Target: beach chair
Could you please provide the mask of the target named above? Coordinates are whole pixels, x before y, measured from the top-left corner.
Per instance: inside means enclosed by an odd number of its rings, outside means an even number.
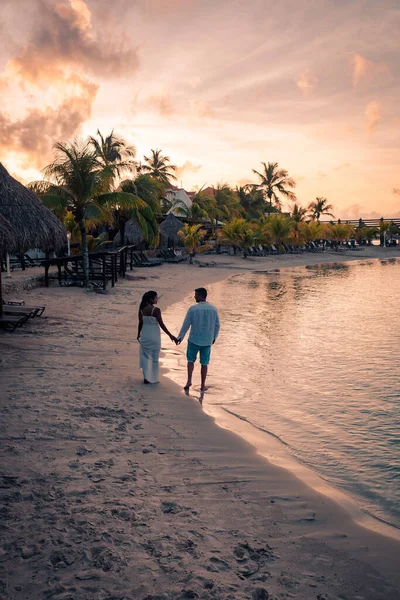
[[[156,258],[150,258],[145,255],[142,251],[139,251],[138,254],[141,260],[144,265],[153,266],[161,265],[162,263],[162,261],[161,261]]]
[[[14,331],[18,327],[22,326],[28,319],[29,317],[22,315],[18,316],[6,315],[2,315],[0,318],[0,328],[4,329],[7,331]]]
[[[16,303],[14,302],[8,302],[3,300],[3,312],[6,314],[16,314],[14,315],[23,314],[28,314],[32,318],[37,316],[41,316],[45,310],[46,307],[44,306],[26,307],[24,301]]]

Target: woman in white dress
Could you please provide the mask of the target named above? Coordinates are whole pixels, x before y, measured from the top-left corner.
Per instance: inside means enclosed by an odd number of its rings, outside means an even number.
[[[139,321],[137,338],[140,344],[140,368],[143,370],[144,384],[158,383],[159,379],[159,355],[161,347],[161,341],[160,328],[176,343],[177,339],[168,330],[163,322],[160,309],[156,306],[158,299],[157,292],[153,291],[149,291],[144,294],[140,305],[138,317]]]

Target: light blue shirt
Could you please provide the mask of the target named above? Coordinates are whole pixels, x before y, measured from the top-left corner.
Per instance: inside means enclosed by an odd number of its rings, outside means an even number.
[[[178,339],[183,340],[190,326],[189,341],[199,346],[211,346],[218,336],[220,325],[217,309],[212,305],[204,301],[191,306],[188,310],[178,337]]]

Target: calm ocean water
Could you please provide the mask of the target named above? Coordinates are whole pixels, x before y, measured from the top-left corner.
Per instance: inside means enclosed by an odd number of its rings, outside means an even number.
[[[270,274],[246,273],[209,287],[209,300],[219,308],[222,326],[220,338],[213,348],[208,392],[203,403],[206,410],[218,407],[279,438],[294,458],[312,469],[326,481],[355,499],[361,510],[400,528],[400,315],[398,294],[400,290],[400,259],[302,268]],[[181,384],[185,381],[185,344],[165,354],[164,362],[171,378]],[[164,315],[169,328],[178,331],[186,310],[193,301],[192,296],[169,308]]]

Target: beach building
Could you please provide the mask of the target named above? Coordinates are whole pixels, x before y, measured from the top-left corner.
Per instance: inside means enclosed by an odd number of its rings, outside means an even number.
[[[172,202],[179,201],[183,203],[188,207],[191,207],[192,201],[188,193],[182,188],[178,188],[174,186],[166,191],[166,197],[168,201]],[[171,209],[167,214],[171,212]]]

